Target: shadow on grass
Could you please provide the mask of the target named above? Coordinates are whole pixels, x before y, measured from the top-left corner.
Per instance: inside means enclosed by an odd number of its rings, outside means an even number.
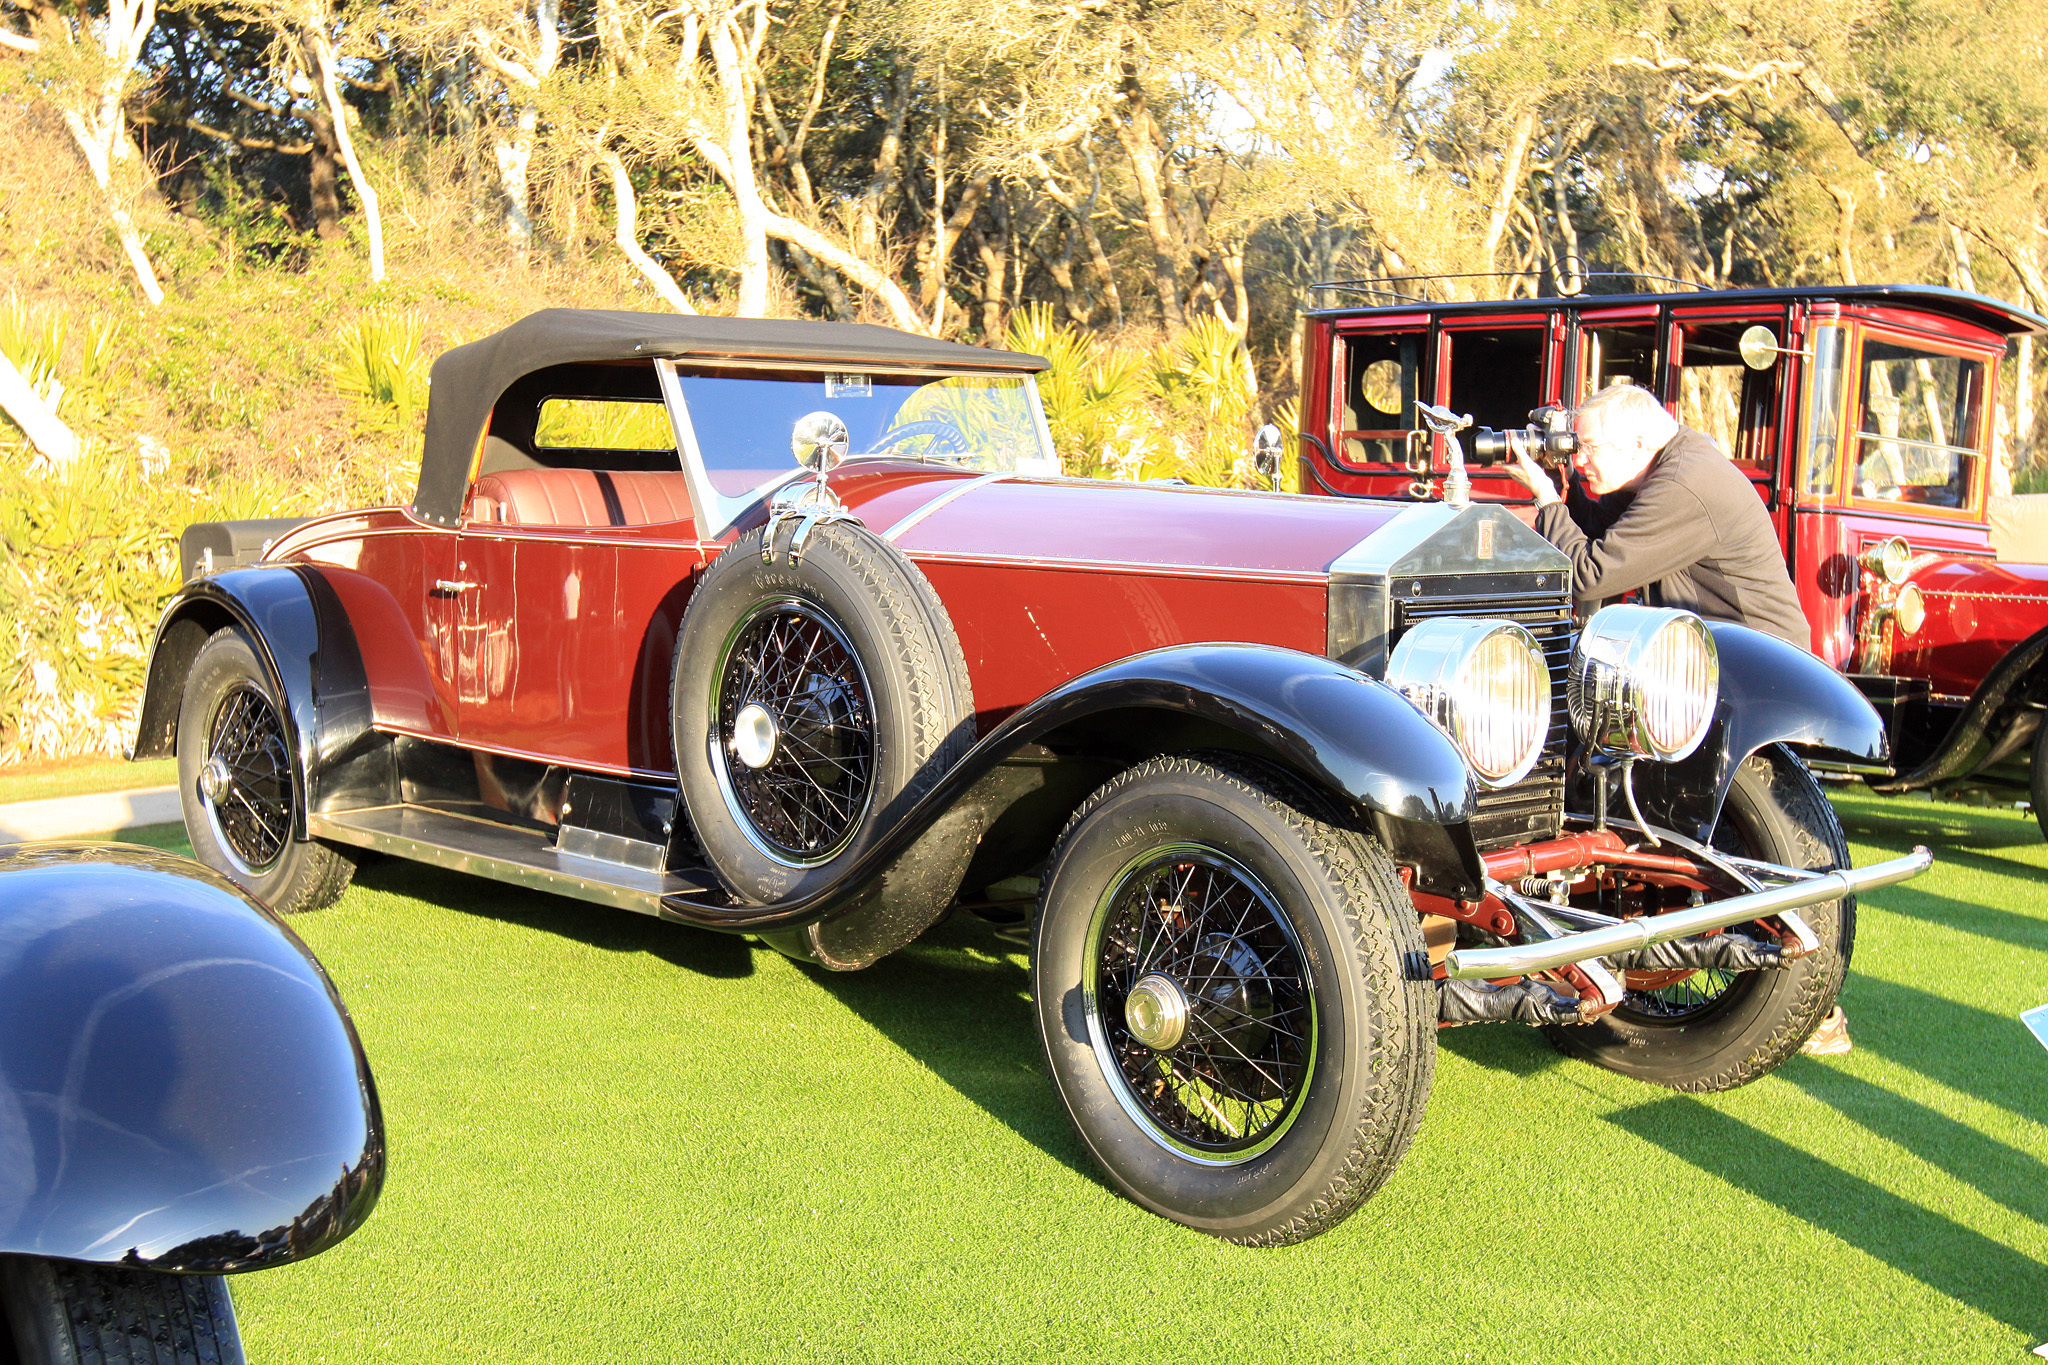
[[[860,972],[838,974],[811,967],[806,973],[821,988],[970,1101],[1082,1177],[1110,1188],[1068,1119],[1044,1062],[1026,969],[1006,955],[1016,950],[969,914],[957,914],[909,947]]]
[[[2039,869],[2028,861],[1986,856],[1972,850],[2039,849],[2043,842],[2039,825],[2030,818],[1917,800],[1848,797],[1835,800],[1837,816],[1849,837],[1901,854],[1917,843],[1934,848],[1939,858],[1955,860],[2003,874],[2035,875]]]
[[[1607,1121],[1726,1182],[1776,1206],[1945,1295],[2038,1340],[2048,1329],[2048,1269],[2025,1255],[1688,1097],[1674,1097],[1611,1113]]]
[[[367,889],[411,897],[451,911],[482,916],[552,934],[610,952],[645,953],[683,969],[712,978],[742,978],[753,973],[753,947],[745,938],[677,925],[620,909],[485,880],[428,865],[391,858],[376,858],[363,864],[354,881]]]
[[[1907,883],[1884,889],[1882,903],[1870,902],[1874,908],[1930,924],[1988,938],[2034,952],[2048,951],[2048,918],[1949,897]]]
[[[2012,1211],[2034,1221],[2048,1223],[2048,1168],[2037,1158],[1990,1137],[1927,1106],[1851,1074],[1796,1056],[1777,1073],[1785,1080],[1864,1129],[1903,1148]]]
[[[1908,986],[1852,972],[1843,999],[1854,1023],[1857,1046],[1917,1072],[1931,1080],[2035,1122],[2048,1123],[2048,1069],[2033,1038],[2017,1020]]]
[[[1440,1048],[1476,1065],[1517,1077],[1529,1077],[1561,1065],[1567,1060],[1554,1049],[1538,1029],[1508,1024],[1492,1024],[1438,1030],[1437,1041]]]

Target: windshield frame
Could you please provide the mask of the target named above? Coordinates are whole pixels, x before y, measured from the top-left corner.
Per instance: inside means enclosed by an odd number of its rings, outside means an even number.
[[[789,482],[811,474],[792,457],[788,469],[775,472],[744,493],[730,494],[718,490],[700,446],[683,386],[683,362],[671,357],[657,357],[654,362],[658,386],[673,429],[701,541],[718,540],[749,512]],[[851,372],[938,380],[984,378],[993,381],[1023,380],[1023,391],[1042,458],[1059,465],[1034,374],[995,370],[977,370],[862,363],[833,368],[793,366],[786,360],[750,362],[719,359],[717,370],[748,369],[823,375]],[[976,474],[973,467],[938,456],[892,452],[878,456],[850,453],[848,462],[868,459],[922,462]],[[986,477],[1011,477],[1011,471],[998,471]]]

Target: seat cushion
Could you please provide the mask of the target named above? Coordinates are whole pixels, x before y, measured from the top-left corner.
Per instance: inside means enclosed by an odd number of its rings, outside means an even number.
[[[481,477],[471,495],[470,516],[473,521],[532,526],[620,527],[651,525],[691,520],[691,508],[682,471],[598,471],[564,468],[503,470]]]

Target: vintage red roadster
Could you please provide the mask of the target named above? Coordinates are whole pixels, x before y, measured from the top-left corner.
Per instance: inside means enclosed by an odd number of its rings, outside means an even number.
[[[1409,505],[1063,477],[1036,398],[1040,360],[863,326],[553,310],[446,354],[436,365],[416,500],[290,526],[215,524],[187,532],[191,578],[162,618],[137,752],[176,756],[188,827],[200,857],[282,910],[314,908],[338,895],[362,851],[396,855],[737,934],[832,970],[866,967],[998,883],[1038,880],[1030,969],[1048,1064],[1078,1131],[1118,1185],[1146,1207],[1221,1237],[1261,1245],[1304,1239],[1344,1218],[1392,1172],[1421,1120],[1440,1024],[1506,1017],[1543,1025],[1569,1054],[1690,1091],[1739,1086],[1782,1063],[1834,1003],[1854,944],[1854,893],[1921,871],[1926,852],[1855,870],[1829,806],[1791,745],[1853,765],[1888,761],[1880,718],[1836,671],[1781,641],[1680,613],[1626,605],[1576,620],[1564,559],[1504,508],[1452,498]]]
[[[1363,280],[1324,286],[1328,305],[1308,314],[1302,376],[1302,489],[1369,498],[1426,499],[1449,468],[1449,452],[1416,415],[1415,400],[1441,404],[1496,432],[1522,428],[1539,409],[1568,432],[1570,407],[1605,384],[1626,379],[1656,391],[1678,419],[1715,437],[1749,477],[1772,513],[1818,656],[1846,673],[1886,719],[1893,755],[1884,765],[1848,765],[1880,791],[2030,800],[2046,834],[2048,826],[2048,495],[2003,495],[1991,486],[2000,369],[2012,337],[2048,333],[2048,320],[1985,296],[1919,285],[1644,292],[1654,281],[1580,276],[1581,292],[1449,303],[1425,301],[1433,280]],[[1483,434],[1475,440],[1474,498],[1525,507],[1529,497],[1497,461],[1498,444]]]

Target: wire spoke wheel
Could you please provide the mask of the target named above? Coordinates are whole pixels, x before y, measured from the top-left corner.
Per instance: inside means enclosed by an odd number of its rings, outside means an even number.
[[[276,863],[291,839],[293,820],[292,760],[284,728],[270,699],[256,688],[245,684],[230,689],[220,700],[208,732],[207,758],[198,778],[199,796],[219,844],[251,874],[261,873]]]
[[[1316,1002],[1293,927],[1277,902],[1247,869],[1218,851],[1190,845],[1154,850],[1116,879],[1098,911],[1086,1005],[1090,1033],[1125,1110],[1166,1145],[1198,1159],[1233,1164],[1262,1153],[1285,1132],[1310,1081],[1317,1024]]]
[[[741,621],[727,649],[713,702],[716,728],[713,761],[736,818],[763,853],[792,866],[810,866],[829,860],[851,841],[867,811],[874,789],[876,734],[870,687],[854,648],[839,625],[813,603],[791,598],[767,603]]]

